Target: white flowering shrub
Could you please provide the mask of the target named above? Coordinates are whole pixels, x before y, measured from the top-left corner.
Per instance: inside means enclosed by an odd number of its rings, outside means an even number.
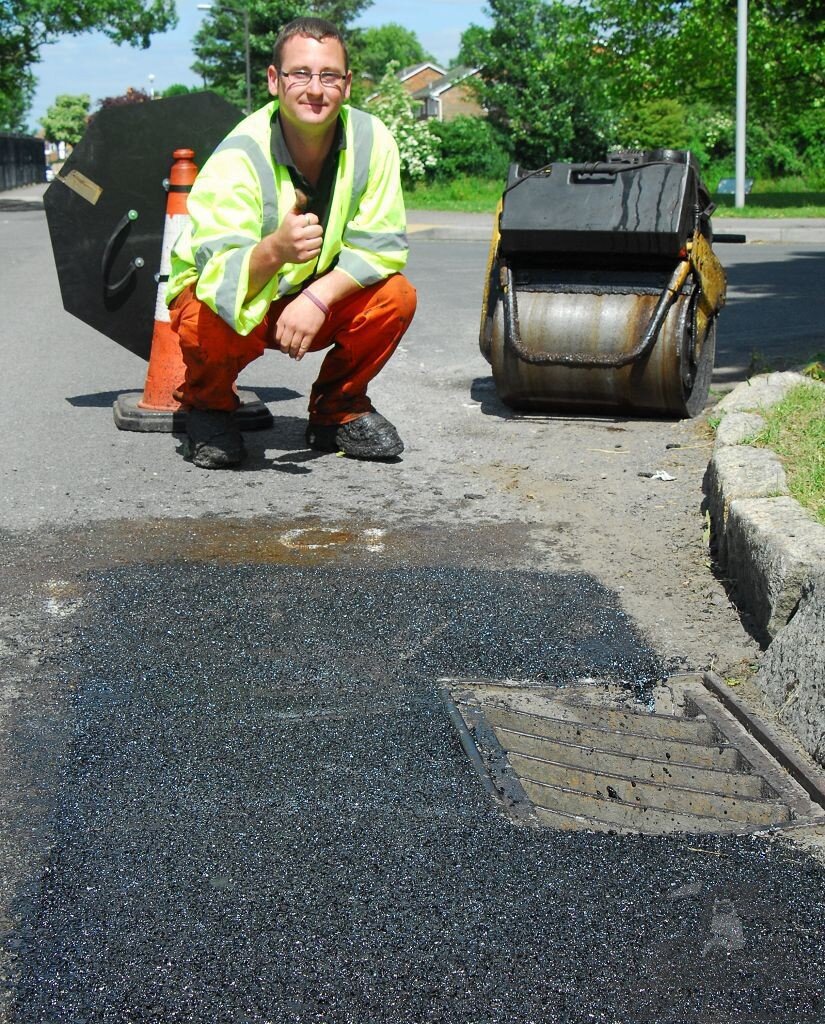
[[[413,101],[397,77],[397,62],[390,62],[384,75],[377,86],[378,95],[369,105],[370,112],[380,118],[392,133],[398,146],[403,178],[411,183],[424,178],[428,170],[435,168],[438,161],[439,141],[426,120],[416,120]]]

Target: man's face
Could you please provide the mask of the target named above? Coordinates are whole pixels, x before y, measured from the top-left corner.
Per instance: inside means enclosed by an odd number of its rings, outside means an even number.
[[[281,117],[304,134],[312,134],[325,129],[336,120],[342,104],[350,95],[351,73],[345,70],[345,58],[343,48],[338,40],[329,37],[319,42],[314,38],[298,35],[289,39],[283,46],[280,69],[273,66],[268,67],[268,86],[270,94],[279,98]],[[335,85],[323,85],[319,76],[322,71],[342,76]],[[310,72],[313,76],[308,83],[301,84],[294,79],[294,72]]]

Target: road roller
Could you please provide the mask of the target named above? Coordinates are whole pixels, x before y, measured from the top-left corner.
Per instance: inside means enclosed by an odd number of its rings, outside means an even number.
[[[714,208],[690,151],[657,150],[616,153],[594,163],[553,163],[531,172],[512,164],[497,212],[487,267],[480,330],[480,348],[491,365],[499,397],[510,408],[536,412],[620,413],[684,418],[697,415],[706,404],[714,362],[717,318],[725,300],[726,277],[712,246],[711,214]]]

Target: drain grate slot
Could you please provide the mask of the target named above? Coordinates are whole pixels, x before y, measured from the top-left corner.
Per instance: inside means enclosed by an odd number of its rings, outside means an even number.
[[[639,705],[625,687],[587,684],[563,689],[508,681],[444,680],[442,693],[465,746],[490,791],[513,818],[555,828],[629,832],[749,832],[825,820],[825,812],[755,741],[695,677],[669,681],[651,707]]]
[[[668,747],[671,758],[640,755],[617,753],[604,748],[544,739],[506,729],[496,729],[503,747],[513,755],[537,758],[573,768],[591,769],[596,764],[601,771],[617,776],[630,769],[630,777],[641,781],[674,785],[692,789],[708,790],[732,796],[741,795],[749,797],[777,796],[762,778],[747,772],[735,772],[731,770],[742,761],[734,747],[713,748],[727,757],[718,759],[724,764],[705,766],[691,762],[687,756],[693,751],[683,752],[685,759],[676,761],[672,746]]]

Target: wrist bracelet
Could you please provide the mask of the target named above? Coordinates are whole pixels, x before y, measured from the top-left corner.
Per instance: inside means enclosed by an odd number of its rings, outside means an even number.
[[[326,317],[329,317],[330,311],[328,306],[312,292],[308,289],[304,289],[302,294],[308,298],[319,310],[323,312]]]

